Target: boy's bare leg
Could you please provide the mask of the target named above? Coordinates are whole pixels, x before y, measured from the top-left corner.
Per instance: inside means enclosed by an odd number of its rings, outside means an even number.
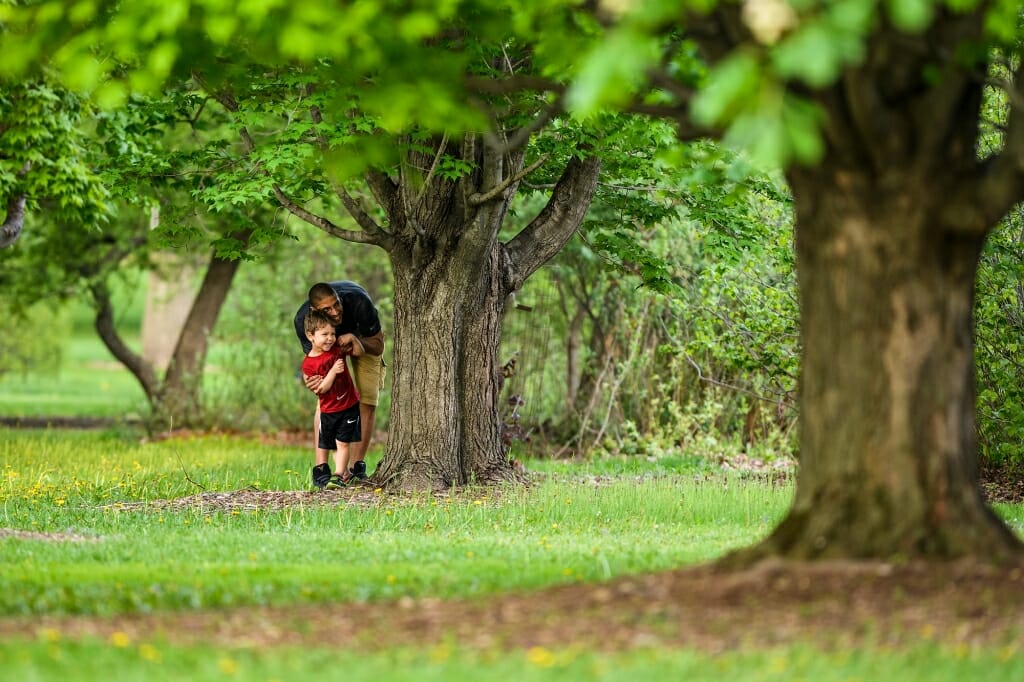
[[[350,476],[349,471],[349,443],[336,441],[337,447],[334,454],[335,462],[335,470],[334,475],[341,476],[346,479]]]
[[[320,416],[320,412],[319,399],[317,402],[314,417],[314,426],[313,430],[314,436],[313,441],[314,448],[319,448],[319,438]]]

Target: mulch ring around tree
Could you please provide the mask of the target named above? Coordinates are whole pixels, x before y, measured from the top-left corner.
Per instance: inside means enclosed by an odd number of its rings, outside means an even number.
[[[502,496],[501,488],[474,489],[470,488],[418,493],[388,493],[370,481],[354,481],[344,488],[327,490],[263,490],[253,487],[230,491],[208,491],[177,498],[130,502],[118,502],[106,505],[102,508],[120,511],[173,511],[192,510],[204,513],[256,512],[311,507],[334,507],[344,505],[351,505],[367,507],[382,505],[420,504],[426,499],[438,499],[459,498],[469,501],[481,498],[495,500]]]
[[[964,650],[978,646],[995,647],[1010,657],[1024,650],[1024,567],[994,567],[967,561],[936,564],[861,562],[782,563],[769,561],[745,570],[729,571],[710,566],[621,578],[602,584],[572,584],[535,591],[469,599],[403,598],[389,602],[301,605],[277,608],[259,607],[111,617],[25,617],[0,619],[0,637],[107,637],[120,632],[136,641],[158,639],[180,644],[215,643],[224,647],[323,646],[323,633],[331,632],[331,640],[351,642],[367,650],[398,646],[431,646],[447,642],[479,650],[582,647],[606,652],[657,646],[694,648],[711,653],[787,644],[796,640],[813,643],[828,650],[869,645],[897,647],[934,642]]]
[[[986,499],[992,502],[1017,503],[1024,502],[1024,468],[1006,464],[1000,465],[982,465],[980,472],[981,488]]]

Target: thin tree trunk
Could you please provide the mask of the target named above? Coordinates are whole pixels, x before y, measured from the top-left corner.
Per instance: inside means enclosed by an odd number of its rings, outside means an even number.
[[[160,388],[160,383],[153,366],[128,346],[117,332],[114,322],[113,308],[109,291],[103,282],[91,284],[90,289],[94,301],[95,315],[94,325],[98,335],[111,354],[128,369],[140,384],[151,406],[156,401]]]
[[[567,383],[566,402],[567,411],[571,412],[576,406],[582,378],[582,347],[583,325],[586,318],[585,310],[581,307],[577,307],[570,321],[567,332],[566,345],[566,379]]]
[[[5,248],[15,243],[20,236],[24,225],[25,212],[27,197],[24,195],[18,195],[8,198],[6,216],[4,222],[0,227],[0,248]]]
[[[202,283],[183,326],[168,367],[160,396],[159,407],[165,417],[174,419],[176,423],[187,423],[198,416],[200,381],[208,349],[209,335],[215,324],[242,261],[214,256],[208,266]],[[234,236],[243,242],[247,242],[250,232]]]

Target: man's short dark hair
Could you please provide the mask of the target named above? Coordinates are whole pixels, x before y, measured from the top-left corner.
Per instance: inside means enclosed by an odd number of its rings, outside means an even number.
[[[320,282],[313,285],[308,294],[308,299],[311,305],[312,305],[319,301],[329,298],[337,298],[337,294],[333,288],[328,283]]]

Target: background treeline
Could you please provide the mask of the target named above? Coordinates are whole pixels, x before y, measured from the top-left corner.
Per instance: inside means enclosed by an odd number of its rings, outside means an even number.
[[[793,214],[785,184],[709,142],[662,149],[663,170],[603,181],[583,227],[556,259],[528,281],[505,316],[502,353],[506,366],[504,421],[509,446],[541,455],[612,453],[652,456],[688,450],[710,456],[744,452],[764,457],[796,456],[799,320],[793,260]],[[52,196],[29,215],[21,240],[0,252],[0,282],[5,292],[0,354],[0,380],[45,383],[63,366],[59,359],[72,337],[55,329],[91,336],[106,304],[111,323],[131,342],[142,324],[142,297],[152,272],[198,285],[212,259],[240,261],[210,337],[210,351],[186,418],[190,426],[251,430],[306,429],[310,398],[294,381],[299,355],[290,320],[311,282],[341,277],[360,282],[374,295],[386,332],[392,328],[392,281],[387,259],[378,249],[337,240],[277,210],[258,215],[225,202],[234,169],[222,153],[224,132],[181,117],[193,95],[115,112],[95,112],[74,98],[38,85],[7,96],[10,110],[33,122],[41,140],[7,139],[11,156],[45,142],[47,154],[30,161],[53,164],[50,185],[37,191]],[[1021,339],[1024,310],[1023,220],[1018,210],[989,238],[977,281],[978,439],[990,462],[1016,462],[1024,458]],[[512,207],[508,230],[521,228],[515,217],[532,215],[550,184],[528,185]],[[138,414],[156,422],[152,402],[140,401]],[[384,394],[379,426],[387,428],[388,394]],[[54,416],[70,406],[57,404],[42,410]],[[66,229],[77,221],[88,229]]]

